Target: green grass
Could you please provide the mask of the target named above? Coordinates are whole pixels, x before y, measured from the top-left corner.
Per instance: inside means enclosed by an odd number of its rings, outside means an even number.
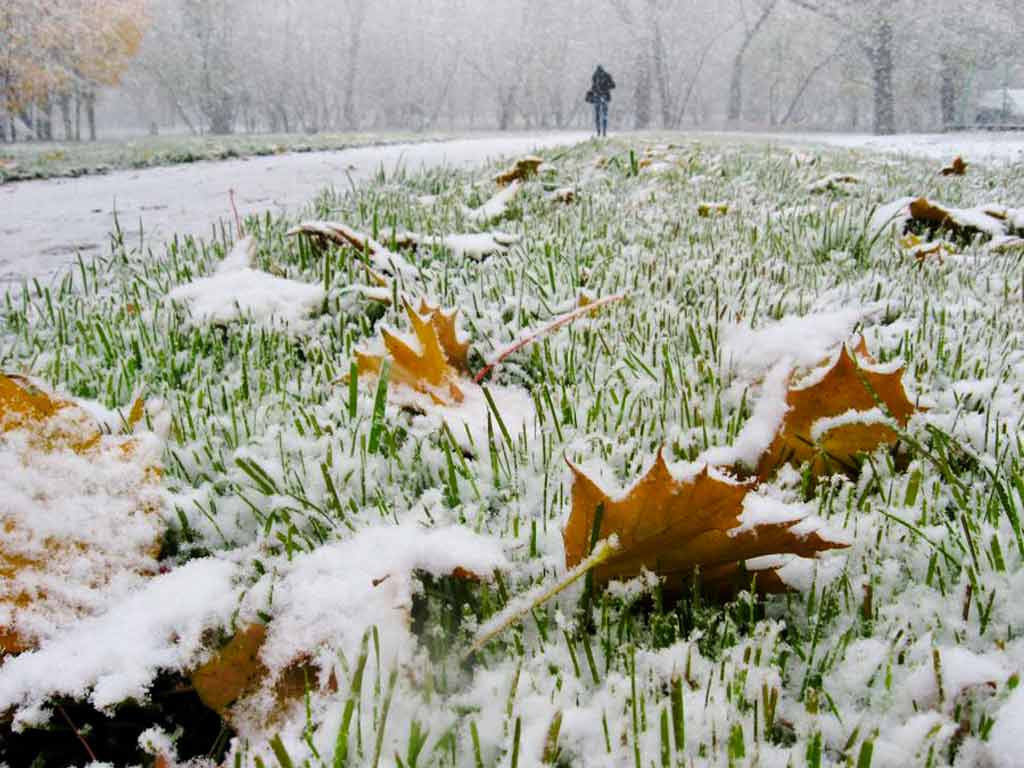
[[[953,205],[1024,200],[1024,174],[1019,167],[973,168],[964,179],[941,179],[933,163],[828,150],[812,168],[795,166],[785,148],[679,136],[671,170],[651,175],[639,167],[641,140],[592,143],[549,153],[550,175],[527,187],[500,228],[523,234],[522,244],[482,264],[457,262],[440,249],[413,258],[421,274],[403,289],[461,309],[478,364],[521,332],[566,310],[584,290],[598,296],[628,291],[630,299],[528,347],[499,368],[492,383],[524,386],[537,406],[533,425],[511,432],[496,407],[487,443],[463,452],[448,429],[423,430],[368,383],[341,385],[357,346],[376,336],[381,321],[406,328],[400,313],[342,292],[365,278],[349,251],[321,252],[284,234],[291,222],[269,216],[245,222],[259,240],[259,265],[330,289],[316,332],[304,338],[248,325],[194,328],[162,300],[168,289],[210,272],[230,244],[179,238],[162,253],[114,252],[70,271],[52,288],[33,283],[5,300],[0,317],[0,367],[30,372],[77,395],[124,407],[138,387],[168,402],[172,423],[165,461],[165,484],[181,495],[171,517],[175,561],[260,543],[261,559],[249,555],[252,576],[368,525],[459,523],[504,539],[515,566],[490,585],[427,578],[414,617],[426,654],[416,668],[397,671],[364,647],[348,683],[313,696],[325,710],[345,713],[328,735],[314,715],[306,726],[310,740],[238,746],[242,762],[332,764],[331,753],[314,754],[307,744],[339,744],[333,764],[452,765],[745,765],[870,765],[895,744],[907,744],[906,765],[947,765],[982,754],[997,711],[1016,678],[910,702],[912,683],[934,681],[950,648],[988,654],[1014,673],[1021,659],[1024,469],[1022,389],[1024,376],[1024,265],[1020,256],[992,256],[971,244],[962,257],[918,265],[887,238],[869,238],[865,225],[876,205],[901,196],[927,194]],[[854,541],[801,591],[763,599],[746,594],[723,606],[688,590],[678,600],[659,589],[586,595],[581,585],[534,609],[464,663],[475,629],[519,594],[564,576],[560,528],[570,508],[570,479],[563,460],[606,462],[621,485],[635,480],[663,445],[670,460],[692,460],[708,446],[730,444],[748,417],[757,382],[744,380],[722,355],[722,331],[732,323],[758,327],[784,317],[853,305],[869,308],[863,328],[879,361],[903,360],[908,388],[931,405],[926,417],[910,425],[897,457],[882,451],[866,460],[858,476],[802,484],[799,473],[785,473],[771,483],[773,494],[808,506]],[[378,179],[345,195],[322,195],[309,214],[346,222],[386,242],[392,229],[449,233],[465,228],[463,208],[490,194],[471,185],[489,175],[436,171]],[[866,178],[846,196],[810,195],[806,185],[839,170]],[[579,200],[569,207],[545,199],[545,187],[576,184]],[[699,201],[729,201],[725,216],[700,218]],[[896,732],[909,719],[921,724],[914,739]],[[432,208],[415,202],[425,194],[440,196]],[[986,381],[974,394],[954,384]]]
[[[100,174],[118,170],[136,169],[287,153],[338,150],[377,144],[429,140],[443,135],[359,133],[323,133],[319,134],[242,134],[223,136],[149,136],[130,139],[106,139],[95,142],[25,142],[0,145],[0,183],[15,181]]]

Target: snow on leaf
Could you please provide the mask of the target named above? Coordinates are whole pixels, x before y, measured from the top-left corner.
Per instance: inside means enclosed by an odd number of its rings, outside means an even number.
[[[393,364],[390,383],[428,396],[436,405],[450,405],[460,403],[464,399],[459,374],[448,355],[438,330],[439,325],[446,336],[449,322],[442,316],[438,321],[434,312],[426,317],[416,312],[405,300],[404,305],[415,335],[415,341],[411,344],[386,328],[382,330],[383,341],[388,355],[378,355],[356,351],[356,362],[359,375],[379,375],[385,357],[391,357]],[[459,351],[452,324],[450,341],[456,344],[452,349],[453,354]],[[392,388],[393,402],[404,402],[403,396]]]
[[[643,477],[621,495],[609,495],[578,467],[568,463],[573,473],[572,510],[563,534],[567,567],[573,567],[588,555],[598,508],[602,510],[597,540],[617,535],[620,549],[593,570],[597,582],[633,578],[647,569],[664,578],[670,590],[681,587],[699,571],[702,585],[723,588],[744,572],[743,561],[773,554],[795,554],[810,558],[821,551],[846,546],[818,532],[801,509],[789,515],[760,515],[745,508],[754,484],[736,481],[705,468],[686,480],[676,480],[660,451],[653,465]],[[768,587],[777,585],[769,578]]]
[[[862,184],[863,180],[861,177],[850,174],[836,173],[825,177],[813,183],[808,186],[808,192],[815,194],[821,194],[827,192],[845,192],[849,190],[851,186]]]
[[[517,180],[511,183],[479,207],[474,209],[465,208],[464,212],[469,221],[482,226],[505,216],[510,204],[521,188],[522,182]]]
[[[286,232],[290,236],[306,236],[320,242],[331,242],[338,245],[348,246],[368,256],[372,267],[365,267],[369,277],[380,286],[387,286],[389,282],[385,275],[412,276],[416,274],[416,269],[399,254],[395,253],[373,238],[342,223],[319,221],[305,221]]]
[[[129,438],[106,435],[83,407],[49,393],[20,376],[0,376],[0,495],[4,500],[0,515],[0,649],[15,653],[35,646],[38,641],[77,618],[103,607],[110,585],[125,584],[155,572],[163,526],[158,514],[159,504],[154,491],[159,482],[155,441],[143,436]],[[144,408],[137,399],[127,420],[130,426],[142,419]]]
[[[501,187],[505,187],[514,182],[519,181],[523,181],[536,174],[538,170],[543,163],[543,159],[532,155],[521,158],[515,162],[513,166],[494,177],[494,181]]]
[[[758,464],[757,475],[764,480],[784,463],[800,464],[810,460],[812,474],[820,476],[840,468],[853,469],[856,454],[870,452],[881,446],[895,444],[899,437],[894,425],[905,426],[916,408],[907,397],[902,383],[903,369],[888,373],[878,372],[858,363],[844,343],[828,369],[811,383],[789,388],[786,397],[787,411],[782,424],[772,443]],[[862,339],[856,352],[862,363],[871,363]],[[883,414],[880,405],[889,413]]]

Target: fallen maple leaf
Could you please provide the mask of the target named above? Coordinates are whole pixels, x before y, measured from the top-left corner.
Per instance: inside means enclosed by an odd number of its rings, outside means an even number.
[[[0,649],[13,654],[35,647],[43,627],[54,627],[96,609],[99,591],[128,572],[144,576],[154,572],[163,529],[150,488],[158,483],[161,470],[144,456],[136,456],[141,446],[137,438],[104,435],[96,421],[81,406],[47,392],[24,377],[0,375],[0,453],[7,467],[17,466],[20,480],[12,478],[9,503],[0,508]],[[130,429],[144,417],[144,404],[137,398],[124,422]],[[105,528],[116,527],[122,536],[105,536]],[[89,515],[90,528],[82,528],[81,514]]]
[[[673,477],[661,451],[650,470],[625,493],[613,496],[606,493],[581,470],[569,462],[574,476],[571,513],[563,534],[567,567],[573,567],[587,556],[593,535],[598,507],[602,509],[598,539],[618,536],[619,548],[592,571],[597,582],[636,577],[645,569],[664,577],[672,590],[683,585],[699,571],[702,585],[720,586],[742,571],[742,561],[773,554],[797,554],[808,558],[822,551],[845,546],[801,525],[806,519],[744,524],[744,500],[754,487],[752,482],[740,482],[712,474],[706,466],[692,478],[681,481]]]
[[[958,156],[953,159],[951,163],[941,169],[940,174],[944,176],[961,176],[965,175],[968,165],[961,156]]]
[[[535,156],[526,156],[516,161],[512,167],[494,177],[494,181],[500,186],[504,187],[516,181],[522,181],[537,173],[538,169],[544,162],[542,158]]]
[[[407,301],[403,302],[419,346],[418,350],[389,330],[382,329],[383,342],[389,355],[377,355],[356,351],[356,362],[359,375],[379,375],[385,357],[389,356],[393,363],[390,376],[391,383],[403,386],[430,397],[435,404],[446,405],[462,402],[464,396],[459,384],[459,374],[446,352],[438,331],[438,324],[446,335],[448,322],[443,316],[435,326],[435,313],[425,317],[416,312]],[[452,342],[457,343],[452,325]]]
[[[468,370],[468,355],[470,344],[468,340],[462,340],[457,328],[458,309],[446,312],[439,307],[429,304],[425,299],[421,298],[418,311],[420,315],[428,318],[436,333],[440,344],[449,362],[458,369],[464,372]]]
[[[894,445],[899,438],[892,421],[903,428],[917,408],[908,400],[902,383],[903,369],[888,373],[880,373],[858,364],[844,344],[828,371],[808,385],[792,387],[787,392],[786,401],[788,408],[782,424],[772,443],[758,464],[757,477],[765,479],[784,463],[800,464],[810,460],[813,475],[820,476],[839,467],[852,468],[856,454],[870,452],[883,445]],[[862,339],[856,353],[866,365],[872,363]],[[880,404],[887,410],[887,414],[881,413]]]
[[[71,402],[46,392],[26,378],[20,376],[0,374],[0,433],[21,429],[28,430],[35,447],[51,450],[69,448],[77,452],[83,452],[96,446],[101,438],[101,431],[90,416]]]

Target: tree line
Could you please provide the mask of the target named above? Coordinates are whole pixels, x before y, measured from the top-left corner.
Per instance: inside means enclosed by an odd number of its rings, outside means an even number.
[[[172,129],[195,133],[485,129],[585,127],[591,122],[583,98],[592,67],[601,62],[618,80],[611,120],[617,128],[751,127],[775,129],[930,130],[972,121],[976,96],[987,89],[1024,83],[1024,63],[1018,53],[1024,14],[1012,0],[590,0],[276,0],[5,0],[0,16],[0,138],[81,139],[83,111],[91,139],[95,137],[95,104],[100,89],[116,89],[117,103],[130,105],[133,119],[157,130]],[[54,130],[58,113],[64,130]]]

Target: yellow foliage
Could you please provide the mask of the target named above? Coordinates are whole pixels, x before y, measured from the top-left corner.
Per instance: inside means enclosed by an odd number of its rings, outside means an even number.
[[[383,341],[392,362],[390,380],[393,384],[405,386],[415,391],[429,396],[437,405],[448,405],[462,402],[464,396],[459,384],[459,373],[452,364],[440,336],[446,334],[450,324],[454,344],[454,314],[449,319],[442,315],[435,325],[439,310],[426,317],[419,314],[405,300],[404,305],[420,349],[415,349],[399,337],[386,329],[382,331]],[[356,362],[359,375],[379,375],[385,356],[367,354],[356,351]],[[438,330],[439,325],[443,331],[441,335]],[[457,347],[451,351],[458,353]]]

